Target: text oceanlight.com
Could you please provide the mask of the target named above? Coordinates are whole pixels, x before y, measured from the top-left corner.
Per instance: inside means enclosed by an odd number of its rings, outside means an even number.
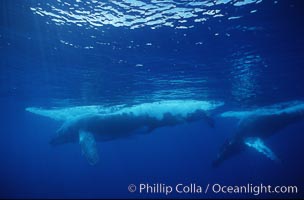
[[[160,194],[169,195],[173,193],[188,194],[205,194],[209,193],[220,194],[251,194],[256,196],[262,194],[298,194],[298,186],[274,186],[261,183],[256,185],[250,183],[243,185],[233,185],[211,184],[206,184],[205,186],[194,183],[186,184],[179,183],[175,185],[169,185],[161,183],[150,184],[148,183],[141,183],[137,185],[131,184],[128,187],[129,192],[136,192],[142,194]]]

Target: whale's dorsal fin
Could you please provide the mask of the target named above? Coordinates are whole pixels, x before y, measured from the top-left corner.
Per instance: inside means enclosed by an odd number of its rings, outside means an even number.
[[[81,146],[82,152],[84,154],[88,161],[91,165],[95,165],[99,160],[99,156],[98,154],[96,142],[93,134],[89,132],[81,130],[79,132],[79,142]]]
[[[270,159],[274,161],[279,161],[279,160],[272,150],[264,144],[263,140],[259,138],[253,137],[249,137],[244,140],[245,145],[247,145],[249,147],[253,148],[258,151],[258,152],[263,154]]]

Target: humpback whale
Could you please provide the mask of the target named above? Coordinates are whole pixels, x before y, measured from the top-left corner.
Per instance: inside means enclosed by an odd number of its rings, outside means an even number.
[[[239,153],[243,151],[248,147],[254,149],[265,156],[274,161],[278,161],[278,158],[272,150],[264,144],[264,139],[268,138],[279,131],[293,123],[297,122],[304,119],[304,102],[298,101],[292,101],[277,104],[248,111],[230,111],[222,113],[220,117],[231,117],[239,119],[239,121],[236,132],[232,138],[227,140],[222,146],[218,153],[216,158],[213,162],[213,166],[215,167],[219,166],[222,162]]]
[[[81,106],[62,108],[45,109],[33,107],[26,108],[26,111],[39,115],[63,122],[62,126],[58,129],[56,135],[51,139],[50,144],[57,145],[68,143],[79,143],[83,153],[91,165],[95,165],[99,161],[99,157],[97,149],[96,141],[108,141],[128,137],[139,132],[144,132],[148,133],[159,127],[170,126],[199,120],[203,120],[213,127],[214,125],[213,119],[206,113],[223,105],[223,102],[190,100],[166,100],[156,102],[139,104],[130,106],[123,105],[111,106],[107,107],[101,106]]]

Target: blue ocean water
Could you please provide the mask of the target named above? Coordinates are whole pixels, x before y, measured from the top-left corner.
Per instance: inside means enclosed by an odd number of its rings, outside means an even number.
[[[238,124],[236,119],[220,118],[220,113],[231,110],[245,110],[278,103],[304,99],[303,81],[304,73],[304,51],[303,2],[299,0],[215,0],[155,0],[145,1],[135,0],[91,1],[75,0],[32,0],[28,1],[4,0],[0,3],[0,106],[1,110],[0,171],[0,198],[195,198],[242,198],[246,197],[289,198],[303,197],[303,135],[304,121],[295,122],[264,142],[280,157],[281,163],[273,162],[261,154],[248,150],[226,161],[219,168],[213,168],[211,164],[224,141],[234,134]],[[178,99],[213,100],[226,102],[224,106],[209,113],[215,119],[215,128],[210,127],[201,120],[172,127],[159,128],[148,134],[143,134],[130,138],[99,143],[100,161],[96,166],[90,166],[82,154],[78,143],[53,147],[48,143],[62,123],[24,111],[28,107],[65,107],[89,105],[102,105],[106,106],[125,104],[131,105],[157,101]],[[180,183],[187,185],[194,183],[205,188],[207,184],[236,185],[295,185],[299,190],[297,194],[254,194],[196,193],[171,194],[128,192],[129,184],[162,184],[174,186]]]

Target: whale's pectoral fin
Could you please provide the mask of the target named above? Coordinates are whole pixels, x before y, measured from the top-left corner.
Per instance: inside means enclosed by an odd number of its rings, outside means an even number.
[[[251,138],[246,138],[244,141],[245,145],[247,145],[249,147],[253,148],[258,151],[258,152],[263,154],[270,159],[274,161],[279,161],[278,157],[277,157],[271,149],[265,145],[262,139],[258,138],[257,138],[249,137]]]
[[[81,130],[79,132],[79,142],[81,146],[82,152],[84,154],[88,161],[91,165],[95,165],[99,160],[99,156],[98,154],[96,142],[93,134],[89,132]]]

